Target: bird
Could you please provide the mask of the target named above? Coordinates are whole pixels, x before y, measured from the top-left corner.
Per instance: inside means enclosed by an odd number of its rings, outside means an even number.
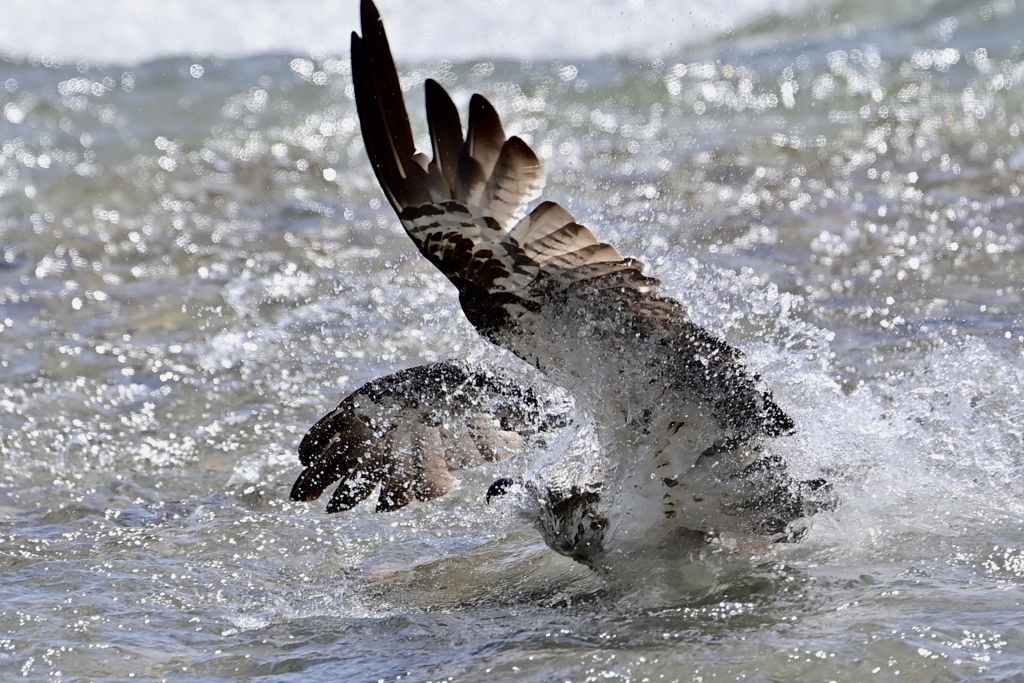
[[[552,474],[498,479],[487,492],[488,501],[516,492],[517,508],[553,550],[595,569],[611,566],[616,558],[656,554],[730,538],[793,541],[802,533],[801,520],[832,504],[829,484],[821,479],[793,480],[778,449],[765,449],[766,443],[795,433],[796,424],[747,366],[740,351],[692,320],[683,304],[659,293],[660,281],[645,272],[645,265],[601,241],[561,204],[542,197],[545,167],[523,138],[507,136],[494,106],[480,94],[472,95],[465,131],[455,103],[440,84],[428,78],[423,85],[432,158],[417,151],[397,71],[380,14],[372,0],[360,0],[361,28],[351,36],[352,78],[359,122],[369,161],[384,194],[415,247],[454,285],[463,314],[484,339],[529,364],[563,399],[533,389],[530,378],[499,368],[448,359],[375,379],[351,394],[310,429],[298,448],[303,469],[290,494],[294,501],[312,501],[337,482],[327,511],[348,511],[378,491],[376,511],[385,512],[444,495],[455,486],[454,471],[517,456],[531,439],[575,429],[580,444]]]

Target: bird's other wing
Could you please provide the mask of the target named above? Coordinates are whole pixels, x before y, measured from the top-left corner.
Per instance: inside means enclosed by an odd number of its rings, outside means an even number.
[[[538,432],[555,429],[564,424],[565,411],[505,372],[473,368],[457,361],[444,361],[408,369],[371,381],[344,399],[339,406],[310,429],[299,446],[300,462],[305,467],[292,488],[291,499],[299,501],[314,501],[332,484],[340,482],[327,505],[328,513],[350,509],[368,497],[380,485],[376,511],[396,510],[415,500],[428,500],[445,495],[455,483],[450,472],[508,458],[522,449],[526,440]]]

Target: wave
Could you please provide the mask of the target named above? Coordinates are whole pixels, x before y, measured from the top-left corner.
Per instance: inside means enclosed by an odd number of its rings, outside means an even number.
[[[691,4],[682,10],[676,0],[573,0],[555,3],[540,1],[477,3],[470,0],[411,0],[383,4],[394,42],[401,45],[404,60],[495,58],[591,58],[608,55],[663,54],[776,17],[796,16],[827,4],[826,0],[734,0],[728,3]],[[213,4],[198,0],[177,0],[160,4],[157,12],[151,4],[122,0],[83,0],[71,4],[48,0],[8,0],[0,30],[0,51],[15,57],[44,56],[65,61],[84,60],[91,63],[132,64],[163,57],[191,55],[233,57],[271,53],[314,54],[341,54],[347,50],[349,31],[357,26],[357,1],[325,3],[320,0],[227,0]]]

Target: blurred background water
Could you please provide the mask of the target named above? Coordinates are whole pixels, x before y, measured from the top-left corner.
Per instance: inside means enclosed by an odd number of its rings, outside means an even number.
[[[470,473],[453,496],[384,516],[362,508],[338,517],[287,500],[301,434],[346,393],[371,377],[434,359],[494,354],[461,317],[452,289],[415,251],[382,201],[358,136],[346,50],[357,3],[270,0],[221,2],[9,1],[0,30],[0,598],[0,676],[5,680],[196,680],[620,681],[1017,680],[1024,677],[1022,443],[1024,216],[1024,9],[1013,1],[744,0],[713,10],[660,0],[617,2],[381,2],[418,126],[421,80],[440,79],[463,107],[475,90],[494,100],[509,131],[527,138],[549,168],[548,193],[624,253],[639,257],[700,320],[741,348],[801,427],[785,445],[796,472],[830,477],[843,503],[817,518],[802,544],[774,549],[748,566],[722,550],[684,567],[645,567],[636,581],[605,581],[546,550],[535,534],[480,500],[495,470]]]

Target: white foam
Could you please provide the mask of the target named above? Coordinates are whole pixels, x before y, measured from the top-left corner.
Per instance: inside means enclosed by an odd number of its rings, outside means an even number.
[[[666,54],[688,44],[712,38],[772,15],[793,16],[822,0],[732,0],[727,3],[685,3],[674,0],[382,0],[378,3],[396,51],[402,60],[494,58],[589,58],[612,54]],[[66,60],[129,64],[165,56],[208,55],[229,57],[276,52],[299,54],[342,54],[348,51],[349,32],[357,27],[358,1],[316,0],[77,0],[73,3],[50,0],[4,0],[4,19],[0,24],[0,52],[16,56],[53,56]]]

